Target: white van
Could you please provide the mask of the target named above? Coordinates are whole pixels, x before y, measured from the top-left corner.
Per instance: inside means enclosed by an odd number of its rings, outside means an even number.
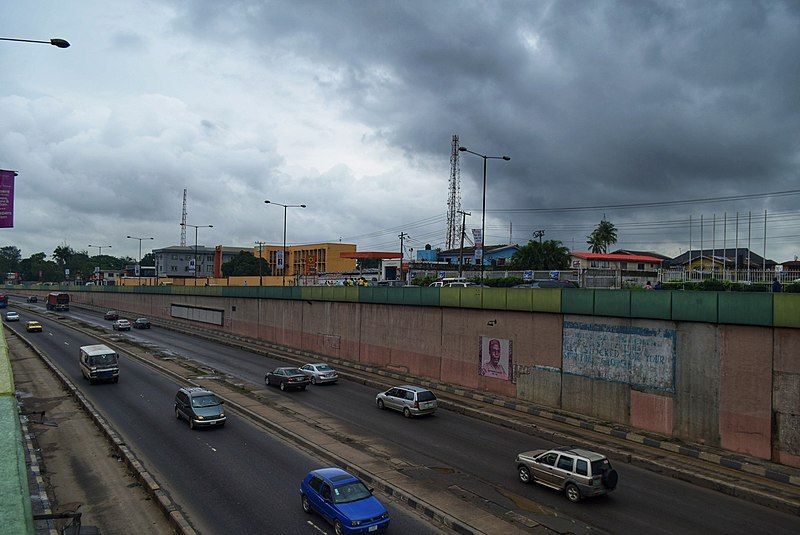
[[[80,366],[82,375],[92,384],[98,381],[109,381],[114,383],[118,383],[119,375],[118,356],[116,352],[111,349],[107,346],[102,344],[95,344],[97,345],[80,346]]]
[[[464,278],[456,277],[451,277],[449,278],[445,278],[439,281],[434,282],[428,286],[431,287],[465,287],[474,286],[474,284],[469,282]]]

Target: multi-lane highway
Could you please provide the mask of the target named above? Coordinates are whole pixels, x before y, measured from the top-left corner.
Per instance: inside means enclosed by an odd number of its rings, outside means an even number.
[[[570,517],[602,531],[664,533],[726,533],[749,532],[794,533],[797,527],[797,517],[689,484],[633,466],[617,463],[615,467],[620,474],[620,487],[608,497],[571,504],[560,494],[540,486],[526,486],[517,481],[513,459],[519,451],[557,446],[548,441],[447,411],[440,411],[435,417],[407,420],[398,414],[379,411],[374,405],[375,389],[341,380],[337,386],[310,387],[306,392],[284,393],[274,390],[266,395],[279,402],[287,399],[325,415],[351,435],[380,443],[393,456],[421,466],[432,467],[474,492],[503,506],[535,518],[538,513],[532,502],[544,505],[551,515]],[[128,336],[156,346],[163,350],[183,355],[250,382],[262,383],[265,370],[285,363],[256,354],[155,327],[148,331],[133,331]],[[69,315],[85,321],[109,327],[101,315],[74,309]],[[61,337],[69,334],[60,329]]]
[[[299,488],[301,480],[308,471],[325,465],[312,457],[231,413],[225,428],[190,431],[185,421],[176,421],[172,403],[179,385],[132,359],[122,359],[120,383],[89,386],[82,378],[77,364],[78,348],[98,341],[52,321],[31,316],[21,309],[21,321],[13,328],[51,358],[56,364],[88,397],[125,439],[131,448],[183,509],[192,524],[203,533],[332,533],[333,529],[318,516],[305,515],[300,507]],[[393,531],[400,533],[437,533],[437,529],[393,502],[384,500],[391,514]],[[41,333],[25,333],[24,322],[28,319],[39,319],[45,330]]]

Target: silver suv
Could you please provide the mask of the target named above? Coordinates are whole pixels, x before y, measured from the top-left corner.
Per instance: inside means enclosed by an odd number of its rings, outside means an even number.
[[[400,411],[408,418],[421,415],[434,413],[438,406],[438,401],[435,395],[431,391],[421,387],[405,385],[401,385],[380,393],[376,397],[376,403],[379,409],[383,409],[387,408]]]
[[[562,447],[551,450],[534,450],[518,454],[516,461],[519,479],[524,483],[535,482],[563,492],[571,502],[577,502],[583,498],[607,494],[616,488],[618,481],[618,475],[604,455],[576,447]]]

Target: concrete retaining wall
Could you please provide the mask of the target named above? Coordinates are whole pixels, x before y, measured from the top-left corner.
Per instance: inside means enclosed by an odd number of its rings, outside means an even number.
[[[220,329],[367,364],[378,365],[464,387],[500,394],[688,440],[800,467],[800,329],[684,321],[666,320],[541,312],[336,301],[266,299],[180,295],[80,292],[72,294],[74,301],[129,312],[131,317],[142,314],[169,319],[170,303],[224,309],[224,326],[204,325],[209,329]],[[512,381],[480,374],[481,336],[513,342]],[[683,313],[688,318],[695,312],[687,305]],[[570,310],[583,310],[578,302]]]

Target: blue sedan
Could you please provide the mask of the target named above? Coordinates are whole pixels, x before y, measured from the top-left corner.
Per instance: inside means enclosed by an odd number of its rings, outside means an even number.
[[[358,478],[339,468],[325,468],[312,471],[303,479],[300,490],[303,510],[308,514],[315,511],[333,525],[336,535],[368,533],[378,533],[386,530],[390,521],[388,511],[372,494],[372,490],[366,487]]]

